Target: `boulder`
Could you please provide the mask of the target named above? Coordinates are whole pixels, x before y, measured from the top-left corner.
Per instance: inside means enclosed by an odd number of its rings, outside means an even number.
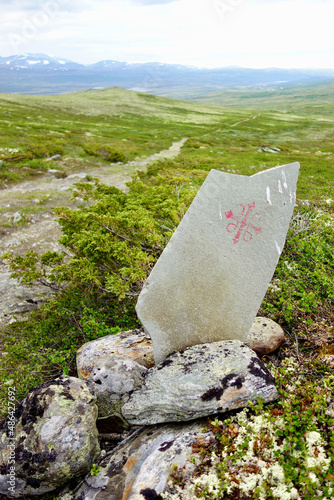
[[[197,345],[169,355],[163,362],[147,371],[143,384],[134,391],[122,409],[122,414],[128,422],[134,425],[149,425],[166,422],[191,420],[219,412],[245,407],[249,401],[255,402],[260,397],[266,402],[273,401],[278,397],[274,379],[263,363],[250,348],[240,341],[232,340]]]
[[[264,317],[257,317],[254,322],[248,335],[245,343],[260,356],[266,355],[276,351],[282,345],[285,340],[284,331],[280,326],[272,320]]]
[[[80,499],[91,500],[158,500],[162,498],[160,494],[164,492],[168,485],[169,477],[173,470],[173,466],[184,467],[191,474],[197,466],[188,460],[194,446],[214,446],[214,436],[210,431],[202,432],[207,424],[207,419],[189,424],[172,424],[146,429],[119,448],[111,457],[107,458],[100,464],[101,468],[97,476],[87,476],[82,486],[73,494],[68,487],[58,496],[58,500],[76,500]]]
[[[129,399],[129,393],[142,384],[144,375],[147,370],[144,366],[130,359],[115,355],[110,355],[97,362],[87,382],[89,386],[96,396],[99,416],[98,425],[99,432],[106,432],[111,433],[120,432],[129,427],[121,412],[122,405]]]
[[[45,159],[45,161],[62,161],[62,159],[61,155],[57,154],[55,155],[54,155],[50,157]]]
[[[102,358],[106,358],[114,354],[127,358],[148,368],[154,366],[153,350],[150,338],[141,330],[133,330],[113,335],[109,335],[99,339],[84,344],[77,352],[77,370],[79,378],[87,379],[90,375],[95,366]]]
[[[30,495],[40,495],[52,491],[77,476],[88,472],[94,460],[99,456],[100,452],[96,425],[97,409],[95,402],[95,396],[90,392],[87,383],[76,378],[63,376],[57,379],[47,382],[29,392],[25,399],[18,406],[14,415],[9,414],[0,426],[0,494],[4,494],[9,498],[18,498]],[[7,479],[11,471],[10,467],[11,461],[15,455],[15,485],[11,490]]]

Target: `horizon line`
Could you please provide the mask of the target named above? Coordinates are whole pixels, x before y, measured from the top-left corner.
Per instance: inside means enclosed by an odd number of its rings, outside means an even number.
[[[13,54],[9,56],[0,56],[0,58],[10,58],[20,56],[45,56],[54,59],[59,59],[66,60],[66,62],[78,64],[84,66],[89,66],[103,62],[111,61],[130,65],[141,64],[159,64],[169,66],[181,66],[187,68],[194,68],[200,70],[208,70],[231,69],[239,69],[262,70],[296,70],[301,71],[305,70],[328,71],[334,71],[334,67],[292,67],[270,66],[259,67],[241,66],[233,64],[224,66],[207,67],[201,66],[197,66],[189,64],[173,63],[163,63],[159,61],[143,61],[139,62],[121,61],[113,59],[102,59],[92,63],[79,63],[74,60],[48,54],[44,53],[30,52],[25,52],[18,54]]]

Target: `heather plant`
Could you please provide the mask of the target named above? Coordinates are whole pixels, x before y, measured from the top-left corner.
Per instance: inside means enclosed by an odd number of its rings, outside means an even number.
[[[62,287],[62,283],[70,282],[72,286],[86,287],[87,292],[110,293],[116,297],[137,296],[146,278],[163,249],[191,202],[197,190],[194,182],[190,183],[188,176],[170,172],[169,177],[156,177],[153,182],[144,183],[137,177],[129,185],[128,195],[116,188],[97,182],[93,185],[89,183],[77,184],[75,196],[84,201],[80,209],[59,208],[54,211],[58,214],[63,235],[60,241],[74,255],[69,261],[64,254],[48,252],[40,257],[31,250],[24,256],[14,256],[8,253],[3,256],[11,262],[14,277],[20,278],[23,283],[31,283],[36,280],[52,288]]]

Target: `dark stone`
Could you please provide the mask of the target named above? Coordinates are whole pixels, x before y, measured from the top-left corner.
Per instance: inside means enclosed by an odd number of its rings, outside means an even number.
[[[163,500],[160,494],[158,495],[156,491],[148,488],[140,491],[140,494],[144,496],[145,500]]]
[[[274,378],[266,367],[260,359],[256,357],[252,357],[250,364],[248,366],[249,372],[253,375],[260,378],[264,379],[267,384],[275,384],[275,380]]]
[[[201,398],[202,401],[212,401],[215,397],[218,402],[224,391],[224,389],[220,388],[211,388],[202,395]]]
[[[112,416],[105,418],[98,419],[96,423],[97,428],[99,432],[100,433],[104,434],[113,433],[121,433],[126,429],[130,427],[130,426],[126,424],[126,422],[116,415],[112,415]]]
[[[164,452],[166,451],[173,445],[174,441],[175,440],[171,440],[173,441],[167,442],[162,443],[159,449],[159,451]]]
[[[32,477],[28,477],[26,482],[27,482],[28,485],[36,489],[38,489],[40,487],[41,483],[41,481],[37,479]]]
[[[245,381],[245,377],[243,376],[239,376],[235,381],[231,382],[230,386],[231,385],[233,387],[237,387],[237,389],[241,389],[242,386]]]

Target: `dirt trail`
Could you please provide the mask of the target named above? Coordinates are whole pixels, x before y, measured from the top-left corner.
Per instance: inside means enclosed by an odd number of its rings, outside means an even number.
[[[164,150],[149,157],[133,161],[123,165],[102,166],[75,173],[64,178],[56,178],[57,171],[52,170],[36,180],[26,181],[6,189],[0,190],[0,207],[2,211],[0,218],[2,225],[0,229],[0,255],[8,251],[22,255],[28,250],[33,250],[40,254],[49,250],[58,252],[62,249],[58,242],[61,235],[61,230],[53,215],[52,207],[71,205],[71,194],[75,183],[85,180],[87,175],[98,178],[106,184],[126,190],[126,184],[136,170],[143,170],[149,164],[160,159],[173,158],[178,155],[187,138],[183,138],[180,142],[174,142],[168,150]],[[39,294],[47,295],[47,290],[42,286],[29,287],[21,285],[15,280],[10,278],[9,266],[5,262],[0,260],[0,322],[7,323],[14,322],[13,316],[28,312],[43,301]],[[36,212],[25,217],[26,208],[36,205]]]
[[[233,127],[234,127],[244,122],[250,121],[252,119],[256,119],[259,115],[260,117],[261,113],[257,113],[259,114],[253,116],[252,118],[248,118],[240,121],[230,126]]]

